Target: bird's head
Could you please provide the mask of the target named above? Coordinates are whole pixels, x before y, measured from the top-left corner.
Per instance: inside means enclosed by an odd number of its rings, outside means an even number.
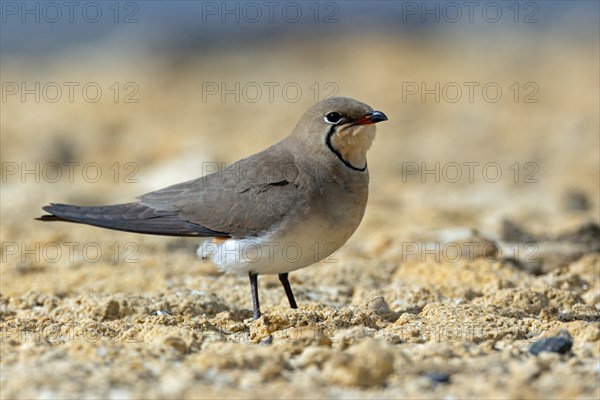
[[[332,97],[315,104],[306,111],[291,135],[302,142],[310,150],[324,150],[332,153],[349,168],[362,171],[366,169],[366,154],[375,138],[375,123],[388,120],[386,115],[379,111],[375,111],[368,105],[353,99],[344,97]]]

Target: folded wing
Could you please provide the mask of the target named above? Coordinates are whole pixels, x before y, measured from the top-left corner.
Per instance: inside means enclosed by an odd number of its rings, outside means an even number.
[[[275,145],[253,156],[240,161],[219,172],[143,195],[138,198],[140,203],[158,210],[177,212],[182,219],[208,228],[212,230],[226,233],[233,237],[257,236],[273,228],[279,223],[293,210],[302,209],[301,204],[307,201],[309,194],[304,191],[299,171],[292,154],[283,149],[279,145]]]
[[[42,208],[50,214],[38,218],[43,221],[54,221],[59,220],[87,224],[110,229],[149,234],[172,236],[235,237],[257,236],[270,230],[282,221],[293,210],[303,209],[301,204],[306,202],[309,194],[304,191],[298,168],[292,155],[280,143],[234,164],[222,171],[140,196],[138,202],[114,205],[87,207],[63,204],[52,204]]]

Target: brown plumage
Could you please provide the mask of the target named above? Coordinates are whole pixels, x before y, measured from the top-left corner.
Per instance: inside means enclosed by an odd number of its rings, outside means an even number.
[[[387,120],[387,116],[354,99],[336,97],[317,103],[307,110],[289,136],[276,144],[254,155],[236,162],[222,171],[139,196],[137,202],[108,206],[86,207],[61,204],[52,204],[42,208],[50,214],[38,218],[43,221],[61,220],[87,224],[110,229],[158,235],[229,238],[229,240],[199,247],[199,255],[206,258],[205,250],[211,246],[214,253],[210,255],[217,266],[225,272],[246,272],[250,275],[256,318],[260,313],[256,288],[256,275],[278,273],[292,306],[296,304],[286,277],[288,272],[308,266],[331,254],[346,242],[359,225],[366,207],[369,180],[366,153],[375,137],[374,123]],[[244,246],[272,251],[275,245],[285,247],[293,244],[301,250],[297,260],[277,254],[252,260],[243,252]],[[231,257],[228,248],[231,244],[243,248]],[[309,249],[313,251],[313,243],[323,248],[311,256]]]

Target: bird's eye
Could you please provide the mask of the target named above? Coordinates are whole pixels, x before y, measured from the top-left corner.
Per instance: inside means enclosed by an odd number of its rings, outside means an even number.
[[[336,124],[337,123],[342,119],[342,115],[339,113],[334,111],[334,112],[327,113],[324,118],[325,122],[332,124]]]

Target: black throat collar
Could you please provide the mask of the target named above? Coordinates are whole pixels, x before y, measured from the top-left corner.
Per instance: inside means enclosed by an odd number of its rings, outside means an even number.
[[[326,136],[326,143],[329,149],[336,155],[339,160],[343,162],[345,166],[351,169],[356,171],[363,172],[367,169],[367,164],[365,161],[365,166],[361,168],[356,167],[349,162],[343,158],[342,154],[334,147],[331,140],[337,126],[338,125],[333,125],[329,130]]]

